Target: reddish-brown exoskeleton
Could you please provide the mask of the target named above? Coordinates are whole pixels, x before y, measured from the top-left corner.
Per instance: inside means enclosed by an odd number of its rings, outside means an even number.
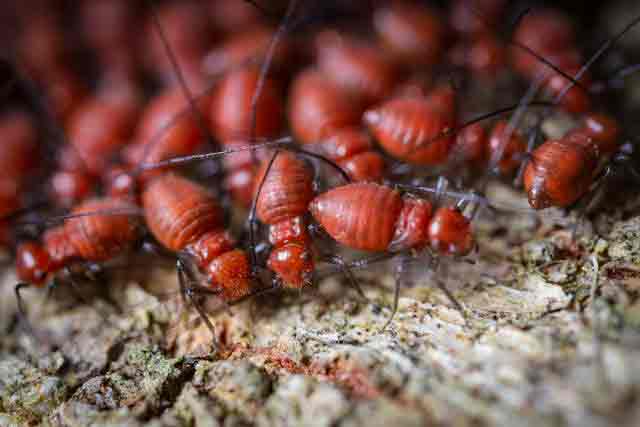
[[[580,125],[561,138],[548,140],[533,150],[524,171],[524,187],[527,193],[530,206],[535,209],[543,209],[549,207],[568,207],[572,205],[588,192],[603,169],[612,167],[610,163],[611,156],[618,153],[620,129],[616,121],[607,115],[594,113],[584,116]],[[621,155],[627,154],[621,151]]]
[[[378,181],[382,179],[385,167],[384,160],[380,154],[374,151],[369,137],[359,126],[362,109],[358,101],[353,101],[347,92],[325,77],[318,71],[311,68],[300,73],[294,81],[289,98],[288,118],[294,133],[298,140],[344,168],[354,181]]]
[[[441,254],[461,256],[468,254],[475,246],[469,218],[462,213],[462,204],[456,207],[442,206],[434,210],[432,203],[427,200],[407,194],[402,194],[390,186],[371,183],[354,183],[334,188],[319,195],[310,203],[309,208],[313,216],[330,236],[344,246],[355,249],[368,251],[401,253],[410,250],[421,250],[428,247]],[[394,305],[390,322],[397,309],[398,292],[402,278],[397,277]],[[460,305],[439,281],[438,283],[448,296],[459,310]],[[463,203],[473,200],[482,200],[470,194]],[[398,276],[402,276],[403,271],[397,271]]]
[[[146,223],[155,239],[165,248],[177,254],[178,277],[183,295],[189,299],[200,313],[215,338],[215,330],[205,314],[196,296],[201,293],[219,294],[225,302],[231,302],[251,294],[253,287],[252,270],[245,252],[237,248],[234,240],[226,230],[224,224],[224,210],[207,189],[191,180],[169,173],[154,177],[147,185],[142,194],[142,202]],[[193,272],[189,266],[194,263],[206,279],[203,286],[195,284]]]
[[[96,95],[82,103],[70,117],[68,125],[68,143],[61,147],[58,154],[59,170],[54,173],[51,178],[51,194],[56,203],[61,206],[71,206],[88,197],[93,193],[95,184],[107,171],[111,164],[129,142],[136,121],[139,108],[136,101],[127,97],[121,98],[115,98]]]
[[[16,251],[16,269],[18,277],[21,282],[16,285],[15,291],[20,311],[27,325],[26,314],[20,295],[21,289],[31,286],[41,287],[47,284],[51,287],[56,286],[60,281],[68,283],[76,290],[75,276],[70,267],[75,263],[85,265],[87,269],[127,253],[140,236],[138,216],[140,212],[136,206],[121,200],[109,198],[100,198],[87,200],[74,208],[69,215],[60,218],[65,223],[45,231],[40,242],[34,241],[24,241],[19,244]]]

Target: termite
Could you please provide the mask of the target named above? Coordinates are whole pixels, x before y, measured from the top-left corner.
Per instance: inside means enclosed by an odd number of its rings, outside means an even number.
[[[552,9],[543,9],[533,11],[522,18],[514,35],[512,53],[512,62],[514,69],[530,80],[538,79],[540,75],[544,76],[544,87],[555,96],[561,93],[570,81],[563,75],[556,72],[551,72],[545,64],[550,63],[555,65],[556,69],[572,76],[579,71],[582,61],[581,56],[576,47],[575,33],[568,18],[557,11]],[[584,90],[589,84],[589,77],[583,73],[580,81],[581,87],[572,87],[564,96],[560,106],[572,113],[582,113],[587,111],[590,106],[589,96]],[[542,56],[547,60],[544,64],[537,59]]]
[[[288,116],[294,133],[300,142],[343,167],[355,181],[378,181],[382,179],[385,166],[384,158],[374,150],[369,137],[360,126],[361,107],[349,97],[348,93],[320,74],[318,70],[308,69],[297,75],[294,81],[289,98]]]
[[[111,164],[129,142],[136,122],[139,108],[135,100],[126,97],[122,99],[106,97],[96,94],[82,103],[70,117],[68,127],[68,142],[59,148],[58,157],[59,170],[52,175],[51,180],[52,196],[60,206],[70,206],[86,198],[92,193],[99,178],[105,175]]]
[[[349,38],[334,31],[326,31],[317,35],[316,39],[317,61],[318,68],[335,83],[349,92],[352,96],[356,96],[367,105],[378,102],[390,95],[398,81],[398,72],[395,66],[385,53],[375,46]]]
[[[431,66],[435,64],[440,60],[444,46],[445,30],[441,17],[433,10],[423,5],[403,2],[396,2],[376,9],[373,16],[373,26],[377,33],[382,45],[397,62],[408,68]]]
[[[553,206],[566,208],[574,205],[595,186],[601,186],[604,177],[610,174],[616,165],[623,163],[636,179],[638,174],[628,161],[632,146],[628,144],[619,145],[620,127],[615,119],[605,114],[592,112],[581,116],[579,125],[561,138],[548,140],[533,150],[525,160],[526,164],[523,171],[524,185],[531,207],[535,209],[542,209]],[[599,49],[575,75],[575,80],[566,84],[554,99],[554,105],[561,103],[566,95],[576,88],[577,80],[587,72],[588,68],[618,40],[640,22],[639,16],[624,27],[618,34],[604,42]],[[545,43],[566,43],[565,37],[556,36]]]
[[[16,270],[20,282],[14,287],[20,311],[26,322],[26,313],[20,294],[21,290],[27,287],[41,287],[48,283],[51,288],[62,282],[66,282],[75,287],[74,275],[70,267],[76,263],[87,267],[104,262],[126,253],[139,238],[139,209],[126,201],[108,198],[87,200],[74,208],[69,215],[58,218],[65,221],[63,225],[49,229],[43,235],[41,241],[23,241],[16,248]]]
[[[424,199],[401,193],[390,186],[372,183],[354,183],[334,188],[315,197],[308,207],[315,219],[331,237],[344,246],[364,251],[401,253],[410,250],[422,250],[429,246],[435,251],[441,254],[460,256],[468,254],[474,248],[474,241],[471,229],[470,219],[462,213],[463,206],[470,200],[481,199],[472,195],[467,198],[463,195],[462,203],[458,207],[441,206],[434,210],[432,203]],[[396,290],[392,314],[385,326],[390,323],[397,309],[402,270],[397,270],[396,275]],[[461,306],[443,286],[439,281],[438,283],[462,314]]]

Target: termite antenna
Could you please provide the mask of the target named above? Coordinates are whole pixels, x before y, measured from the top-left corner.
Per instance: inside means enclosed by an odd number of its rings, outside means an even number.
[[[258,10],[259,12],[268,17],[272,19],[276,19],[278,17],[277,14],[272,11],[273,10],[268,9],[262,5],[258,4],[256,1],[252,0],[242,0],[246,3],[252,6]]]
[[[590,91],[579,82],[579,77],[572,76],[564,71],[535,51],[527,46],[522,44],[510,38],[508,38],[507,43],[527,53],[543,64],[571,82],[576,86],[586,93]],[[463,5],[481,21],[483,25],[489,29],[492,29],[492,25],[488,23],[481,12],[475,7],[467,2]],[[517,17],[514,23],[514,29],[520,24],[522,20],[533,8],[528,8],[521,12]]]
[[[364,269],[371,265],[378,263],[387,261],[397,256],[397,253],[386,252],[380,255],[372,256],[347,262],[344,266],[351,271],[355,271]],[[332,267],[319,271],[314,272],[314,276],[315,280],[320,281],[342,272],[343,267],[333,264]]]
[[[144,216],[144,212],[142,209],[132,208],[126,208],[124,209],[114,209],[96,210],[88,212],[82,212],[51,217],[43,220],[33,221],[16,221],[15,224],[17,227],[32,226],[34,225],[39,226],[45,226],[60,223],[68,220],[85,217],[96,216]]]
[[[591,67],[600,57],[613,47],[614,44],[616,43],[634,27],[640,22],[640,16],[637,16],[622,29],[619,33],[603,42],[599,48],[585,64],[580,69],[575,75],[573,79],[569,79],[569,82],[564,87],[556,96],[553,101],[554,105],[557,105],[565,95],[577,82]]]
[[[136,176],[146,171],[167,167],[173,167],[186,165],[194,162],[198,162],[221,157],[245,151],[252,151],[277,148],[285,149],[323,162],[338,172],[347,183],[352,181],[347,172],[335,162],[319,154],[311,152],[294,145],[293,138],[289,136],[286,136],[278,139],[245,146],[226,149],[218,152],[197,154],[172,158],[162,161],[151,163],[142,163],[135,169],[128,174]]]
[[[152,18],[157,34],[160,39],[166,54],[176,75],[180,87],[188,103],[192,113],[196,118],[198,124],[210,147],[216,149],[217,147],[201,110],[199,109],[195,99],[184,77],[182,70],[172,49],[168,40],[167,36],[158,16],[156,0],[146,0],[150,6]]]
[[[525,94],[521,99],[515,109],[515,111],[508,123],[497,149],[493,152],[490,160],[488,169],[489,173],[495,173],[499,172],[497,166],[504,154],[504,152],[525,112],[530,105],[532,105],[534,98],[543,84],[545,79],[544,76],[538,76],[530,85]]]
[[[257,105],[264,87],[267,75],[271,66],[276,49],[284,34],[296,8],[298,0],[290,0],[284,17],[270,41],[262,64],[260,70],[255,90],[252,96],[250,104],[250,142],[253,142],[255,138],[257,115]]]
[[[474,124],[482,122],[486,120],[506,114],[514,111],[521,107],[521,101],[519,103],[500,108],[490,112],[482,114],[476,117],[471,119],[464,123],[454,127],[445,129],[436,135],[416,145],[406,156],[410,156],[419,150],[423,149],[431,144],[435,143],[444,138],[458,134],[462,130]],[[552,102],[544,101],[530,101],[528,104],[529,107],[533,106],[538,107],[549,107],[553,106]]]
[[[447,196],[462,201],[475,204],[490,209],[494,209],[500,211],[527,213],[533,213],[534,211],[530,209],[520,208],[513,206],[509,206],[489,201],[486,197],[474,192],[464,192],[435,188],[427,186],[422,186],[406,184],[394,184],[393,186],[399,190],[410,193],[437,196]]]

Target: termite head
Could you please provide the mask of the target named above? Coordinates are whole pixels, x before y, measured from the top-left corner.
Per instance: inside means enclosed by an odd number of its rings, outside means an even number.
[[[295,243],[289,243],[272,250],[271,254],[268,261],[268,268],[275,272],[278,279],[282,281],[283,285],[288,288],[295,289],[301,289],[306,285],[311,284],[311,279],[314,268],[313,257],[311,253],[305,246]]]
[[[221,230],[214,230],[203,235],[196,241],[185,248],[186,252],[193,256],[199,268],[206,276],[209,282],[209,286],[215,291],[219,291],[225,301],[233,301],[251,293],[251,268],[245,252],[235,248],[236,244],[231,235]]]
[[[252,284],[251,269],[250,264],[245,252],[239,249],[234,249],[214,258],[207,266],[206,271],[211,284],[215,289],[219,289],[224,300],[227,301],[233,301],[238,299],[251,293]]]
[[[33,241],[28,241],[20,244],[17,249],[16,254],[16,269],[18,277],[21,281],[40,286],[44,284],[50,270],[51,261],[48,253],[41,244]]]
[[[474,247],[474,241],[469,220],[457,207],[441,207],[434,214],[428,230],[430,244],[433,249],[443,254],[460,256],[468,254]]]
[[[42,242],[30,241],[25,241],[18,246],[16,253],[16,268],[17,274],[20,280],[37,286],[42,286],[46,281],[49,276],[69,263],[69,262],[78,255],[67,237],[67,234],[63,225],[47,229],[42,238]]]

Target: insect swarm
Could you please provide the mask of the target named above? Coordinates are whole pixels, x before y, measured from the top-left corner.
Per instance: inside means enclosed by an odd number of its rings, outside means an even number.
[[[431,182],[444,166],[449,180],[480,189],[483,176],[506,159],[515,165],[499,184],[491,177],[490,191],[497,187],[506,193],[488,193],[505,204],[526,205],[526,167],[560,173],[577,162],[545,163],[543,148],[581,150],[597,164],[588,176],[589,188],[575,201],[587,201],[609,165],[618,167],[620,147],[634,138],[626,118],[615,109],[619,98],[608,104],[593,95],[588,113],[564,115],[551,106],[552,119],[567,117],[566,132],[530,141],[531,121],[540,108],[527,106],[522,121],[513,121],[513,135],[526,146],[493,161],[489,140],[502,117],[459,127],[475,118],[518,101],[533,80],[512,71],[510,35],[517,32],[521,3],[505,2],[489,22],[506,31],[493,34],[507,51],[501,86],[493,86],[493,74],[474,75],[468,62],[453,63],[447,54],[462,42],[464,53],[482,36],[484,24],[472,13],[465,24],[451,24],[457,4],[471,4],[486,16],[493,16],[487,1],[428,3],[443,30],[441,50],[433,66],[414,65],[389,54],[398,76],[390,92],[370,105],[359,104],[351,121],[305,143],[293,128],[288,112],[299,71],[286,65],[266,74],[277,83],[284,117],[275,136],[289,140],[280,145],[246,134],[209,142],[184,94],[176,90],[175,114],[182,111],[196,136],[195,154],[248,148],[219,158],[242,166],[226,170],[247,172],[245,204],[227,198],[224,179],[200,165],[179,169],[168,163],[151,170],[142,166],[174,157],[175,153],[129,163],[121,148],[105,170],[113,177],[135,179],[137,200],[158,179],[187,180],[205,192],[236,224],[220,221],[212,231],[231,234],[252,269],[248,230],[243,226],[260,166],[279,148],[278,158],[291,156],[314,172],[314,197],[320,199],[345,187],[382,186],[397,199],[432,203],[430,224],[408,235],[423,243],[405,250],[409,267],[393,322],[381,333],[389,314],[350,296],[350,289],[330,280],[317,281],[307,290],[256,296],[247,308],[229,300],[231,314],[212,311],[221,294],[206,299],[193,284],[221,292],[206,280],[208,268],[186,249],[180,255],[193,276],[184,278],[214,325],[221,352],[210,352],[210,334],[203,322],[179,323],[175,347],[166,347],[161,339],[170,330],[150,304],[151,295],[136,287],[134,272],[125,270],[104,287],[124,311],[109,317],[125,330],[115,344],[106,324],[93,325],[83,303],[57,310],[61,292],[57,292],[55,315],[38,316],[27,297],[42,293],[24,292],[35,330],[55,330],[66,346],[43,359],[27,348],[12,311],[14,277],[0,288],[0,371],[6,373],[0,387],[1,414],[15,424],[182,423],[289,425],[392,423],[396,425],[505,424],[516,417],[523,424],[580,426],[633,424],[638,359],[634,347],[633,307],[636,303],[634,247],[637,236],[635,190],[629,185],[615,187],[616,193],[630,194],[625,202],[595,210],[570,245],[566,223],[574,218],[550,218],[557,212],[508,214],[483,212],[471,220],[460,206],[479,249],[462,258],[475,260],[475,265],[434,255],[450,243],[465,247],[463,227],[449,221],[459,198],[419,192],[418,188],[438,190]],[[401,85],[422,77],[429,82],[421,96],[426,98],[437,88],[451,89],[456,98],[447,156],[433,165],[408,165],[386,152],[363,120],[363,112],[409,96],[398,94]],[[344,40],[358,40],[384,54],[390,45],[381,43],[373,18],[379,8],[397,7],[395,2],[343,2],[339,9],[334,2],[301,2],[285,38],[301,44],[307,56],[301,70],[319,70],[312,40],[323,31],[336,30]],[[319,228],[308,206],[301,219],[310,227],[314,273],[344,272],[324,259],[325,255],[342,255],[370,300],[383,306],[395,281],[393,270],[401,255],[382,265],[368,260],[397,254],[388,245],[374,254],[352,252]],[[280,3],[215,0],[201,7],[212,28],[210,41],[196,54],[203,58],[259,25],[273,33],[284,9]],[[358,145],[386,160],[377,185],[367,181],[343,185],[335,171],[295,151],[296,147],[327,156],[321,144],[343,134],[362,137]],[[134,6],[136,24],[128,25],[128,45],[143,73],[142,112],[156,95],[177,89],[177,80],[158,54],[155,71],[138,45],[148,46],[149,9],[140,3],[124,2]],[[152,285],[177,291],[175,251],[168,271],[158,267],[160,256],[144,254],[135,249],[125,258],[153,274]],[[97,51],[89,72],[68,60],[69,71],[88,83],[89,90],[67,117],[100,92],[107,62]],[[592,39],[606,39],[598,24],[581,31],[579,14],[568,15],[576,30],[572,47],[589,53]],[[351,206],[362,210],[362,228],[390,215],[376,199],[360,201],[350,194]],[[588,144],[574,135],[604,122],[601,113],[617,121],[618,135],[609,150],[610,137],[590,135]],[[614,48],[610,57],[588,69],[593,83],[632,56]],[[441,278],[464,307],[470,323],[465,325],[430,277]],[[597,381],[591,342],[592,330],[602,336],[601,350],[607,383]],[[253,11],[238,24],[211,19],[209,14],[224,14],[228,7]],[[136,118],[128,146],[153,148],[155,136],[137,138],[142,119]],[[109,177],[100,177],[94,187],[99,197],[118,194]],[[426,254],[431,253],[449,270],[427,275]],[[489,101],[478,96],[466,79],[487,87],[497,87]],[[432,244],[429,234],[434,223],[454,232]],[[186,70],[186,80],[196,102],[206,96]],[[25,186],[24,199],[38,196],[51,181],[43,181],[40,187]],[[211,96],[226,72],[214,77],[203,71]],[[255,241],[268,249],[268,224],[263,222]],[[341,166],[351,155],[352,146],[334,149],[346,157],[328,156]],[[65,31],[72,32],[77,14],[62,12]],[[128,308],[133,294],[145,296],[134,317]],[[176,210],[187,198],[174,189],[169,207]],[[208,123],[212,117],[212,95],[200,110]],[[549,174],[541,191],[549,193],[560,181]],[[45,212],[29,212],[24,221],[51,217]],[[339,95],[338,107],[360,99]],[[510,184],[520,173],[525,192]],[[30,390],[38,390],[37,405],[25,397]],[[353,236],[379,236],[380,227]],[[259,62],[232,66],[235,70],[261,66]],[[260,250],[258,267],[269,267]],[[61,230],[80,217],[60,222]],[[61,125],[71,137],[68,118]],[[342,92],[348,90],[321,74]],[[174,355],[202,355],[209,360]],[[195,209],[185,209],[182,215],[194,215]],[[54,155],[37,161],[56,161]],[[595,255],[597,263],[583,263]],[[586,89],[592,85],[575,78]],[[585,295],[585,285],[596,289]]]

